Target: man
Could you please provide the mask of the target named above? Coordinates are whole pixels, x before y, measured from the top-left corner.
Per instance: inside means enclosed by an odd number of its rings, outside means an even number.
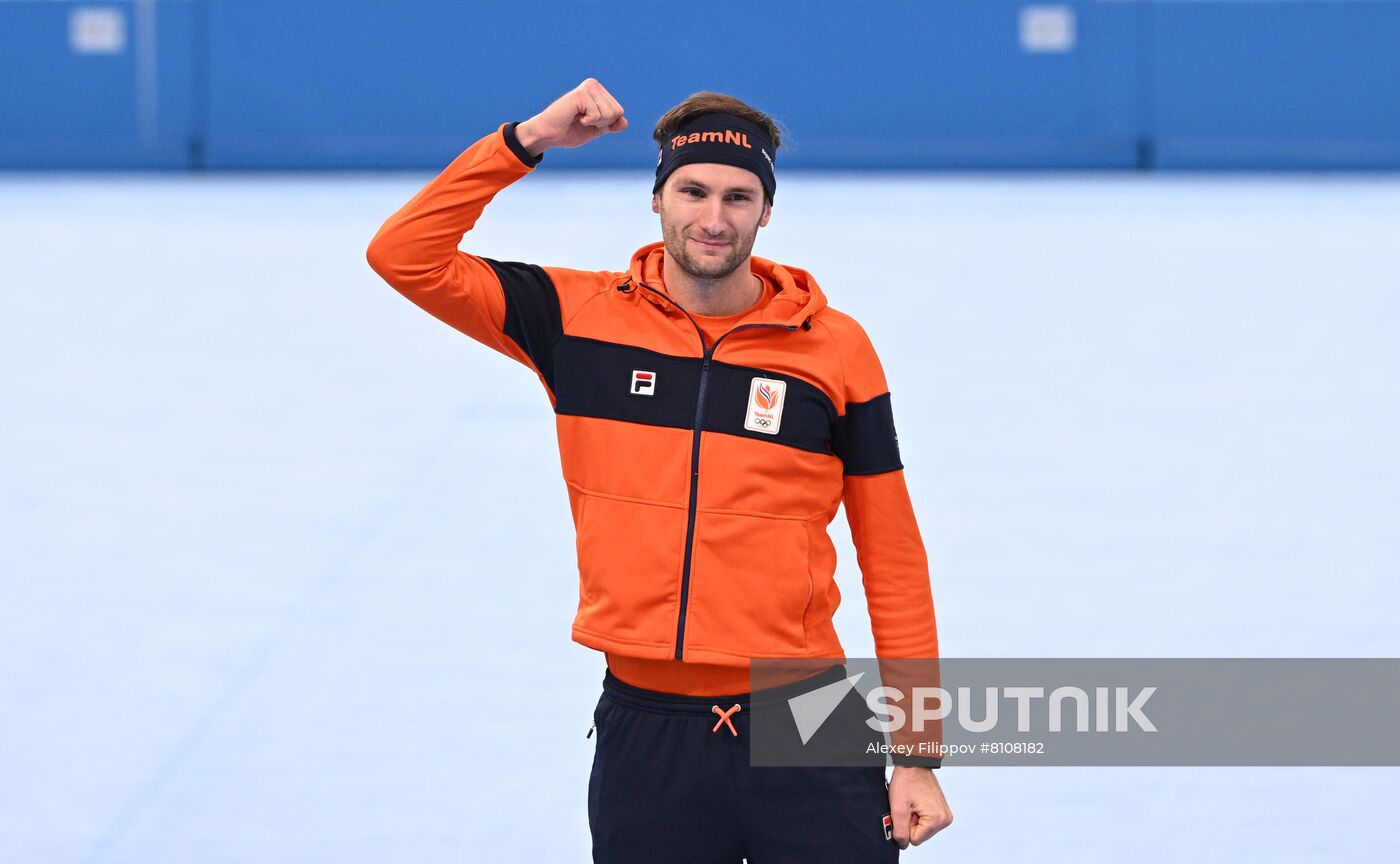
[[[697,93],[663,116],[654,134],[660,148],[652,202],[664,239],[637,250],[626,272],[591,272],[496,261],[456,249],[494,195],[532,170],[551,147],[576,147],[628,126],[622,108],[602,84],[590,78],[523,123],[508,123],[468,148],[382,227],[367,250],[371,266],[392,286],[437,318],[533,369],[555,408],[563,472],[577,533],[580,587],[573,639],[606,653],[608,667],[595,721],[599,735],[588,801],[596,862],[887,861],[951,823],[951,814],[930,768],[897,764],[887,786],[883,767],[809,770],[749,767],[747,738],[749,695],[748,660],[755,657],[843,658],[831,618],[839,601],[828,525],[843,500],[854,536],[879,657],[937,657],[937,640],[926,559],[902,475],[886,383],[874,349],[857,322],[827,305],[821,289],[807,272],[750,255],[755,236],[771,218],[780,132],[770,118],[731,96]]]

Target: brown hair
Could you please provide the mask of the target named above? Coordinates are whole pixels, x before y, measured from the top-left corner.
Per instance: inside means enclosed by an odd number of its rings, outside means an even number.
[[[767,134],[776,152],[780,146],[781,133],[778,125],[771,117],[734,97],[716,92],[702,91],[693,94],[665,113],[658,121],[653,134],[656,143],[660,147],[680,125],[697,116],[710,113],[728,113],[755,124]]]

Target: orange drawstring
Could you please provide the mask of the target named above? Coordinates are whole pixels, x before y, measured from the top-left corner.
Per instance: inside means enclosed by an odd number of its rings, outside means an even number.
[[[717,731],[721,725],[727,725],[734,736],[737,737],[737,732],[730,718],[735,713],[739,711],[741,706],[737,703],[727,710],[723,710],[717,705],[712,706],[712,712],[721,716],[712,729],[712,733]]]

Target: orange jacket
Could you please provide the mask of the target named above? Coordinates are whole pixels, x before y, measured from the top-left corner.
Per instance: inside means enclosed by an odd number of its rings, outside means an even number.
[[[584,645],[625,656],[739,666],[752,657],[845,657],[831,619],[841,597],[835,581],[836,554],[826,529],[844,500],[856,547],[879,657],[936,657],[937,639],[927,561],[903,478],[885,377],[869,339],[854,319],[830,307],[815,280],[803,270],[753,256],[750,267],[779,290],[767,304],[711,344],[662,286],[663,243],[644,245],[624,272],[592,272],[491,260],[456,249],[495,194],[530,172],[538,160],[522,149],[508,123],[468,148],[384,224],[367,249],[371,267],[412,302],[458,330],[530,367],[543,383],[555,412],[562,467],[577,535],[579,604],[571,635]]]

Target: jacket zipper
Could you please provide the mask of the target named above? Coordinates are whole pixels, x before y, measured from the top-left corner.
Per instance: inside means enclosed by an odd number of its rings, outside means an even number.
[[[740,325],[720,335],[712,345],[706,345],[704,333],[690,313],[669,297],[645,284],[638,282],[642,287],[663,297],[683,313],[695,328],[702,347],[702,367],[698,387],[692,444],[690,488],[687,512],[687,526],[674,658],[677,662],[683,659],[684,639],[697,512],[700,447],[709,374],[713,354],[724,338],[740,330],[760,328],[772,328],[796,331],[800,326],[768,323]]]

